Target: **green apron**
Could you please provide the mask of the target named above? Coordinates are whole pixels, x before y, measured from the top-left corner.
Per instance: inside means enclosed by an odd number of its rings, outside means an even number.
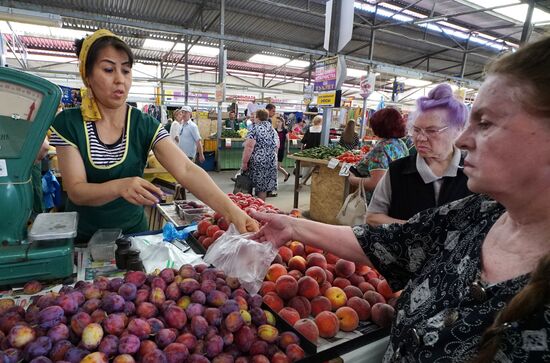
[[[56,133],[79,150],[85,167],[88,183],[102,183],[112,180],[130,177],[142,177],[152,143],[160,129],[162,127],[158,121],[134,108],[130,107],[128,109],[126,128],[126,148],[123,158],[118,162],[108,166],[95,165],[91,159],[89,142],[86,130],[86,125],[78,108],[66,110],[59,114],[52,127]],[[124,234],[146,231],[148,226],[143,207],[134,205],[122,198],[118,198],[110,202],[98,207],[83,206],[77,205],[70,200],[67,201],[67,211],[77,211],[79,215],[77,242],[87,242],[96,230],[108,228],[121,228]]]

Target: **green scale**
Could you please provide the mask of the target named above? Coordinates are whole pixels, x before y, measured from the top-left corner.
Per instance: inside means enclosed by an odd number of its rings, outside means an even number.
[[[53,121],[61,98],[61,91],[58,86],[42,78],[7,68],[0,68],[0,286],[19,284],[32,280],[45,280],[60,279],[70,276],[73,271],[73,239],[76,234],[76,213],[44,213],[37,216],[29,233],[28,222],[32,212],[33,202],[33,191],[31,177],[31,169],[48,129]]]

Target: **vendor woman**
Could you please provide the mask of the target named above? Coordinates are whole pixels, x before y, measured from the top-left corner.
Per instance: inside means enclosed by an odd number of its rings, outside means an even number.
[[[148,154],[151,149],[159,161],[176,180],[204,202],[223,215],[242,232],[257,230],[256,222],[237,207],[216,185],[204,170],[192,163],[180,149],[170,139],[168,134],[157,120],[130,106],[126,102],[132,83],[133,54],[127,44],[108,30],[100,29],[85,39],[76,41],[76,51],[80,61],[79,70],[85,87],[82,91],[82,104],[80,108],[67,109],[57,116],[52,126],[51,144],[56,146],[60,170],[63,178],[63,185],[68,194],[67,210],[79,212],[77,242],[87,242],[98,228],[121,228],[125,234],[145,231],[148,227],[143,206],[151,206],[158,202],[158,197],[163,193],[160,189],[142,178]]]

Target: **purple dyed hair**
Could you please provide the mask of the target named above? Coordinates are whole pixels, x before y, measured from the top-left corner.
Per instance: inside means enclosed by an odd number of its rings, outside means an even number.
[[[430,91],[427,97],[422,97],[417,100],[417,108],[412,117],[412,122],[422,113],[430,110],[439,109],[447,110],[447,117],[444,121],[446,125],[456,129],[462,129],[465,125],[468,119],[468,110],[465,104],[454,97],[451,87],[447,84],[440,84]]]

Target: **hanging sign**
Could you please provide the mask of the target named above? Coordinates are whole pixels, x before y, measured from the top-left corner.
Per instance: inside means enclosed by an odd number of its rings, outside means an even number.
[[[362,76],[360,80],[360,90],[361,88],[360,95],[364,98],[368,98],[373,91],[374,91],[375,85],[376,77],[375,73],[370,73]]]
[[[319,93],[317,97],[317,104],[320,106],[334,107],[336,97],[336,93],[337,92],[333,91],[331,92]]]
[[[224,102],[225,100],[225,83],[220,83],[216,85],[216,87],[215,98],[216,102]]]
[[[338,61],[338,56],[323,59],[316,62],[315,67],[314,92],[322,92],[336,90],[337,73]]]

